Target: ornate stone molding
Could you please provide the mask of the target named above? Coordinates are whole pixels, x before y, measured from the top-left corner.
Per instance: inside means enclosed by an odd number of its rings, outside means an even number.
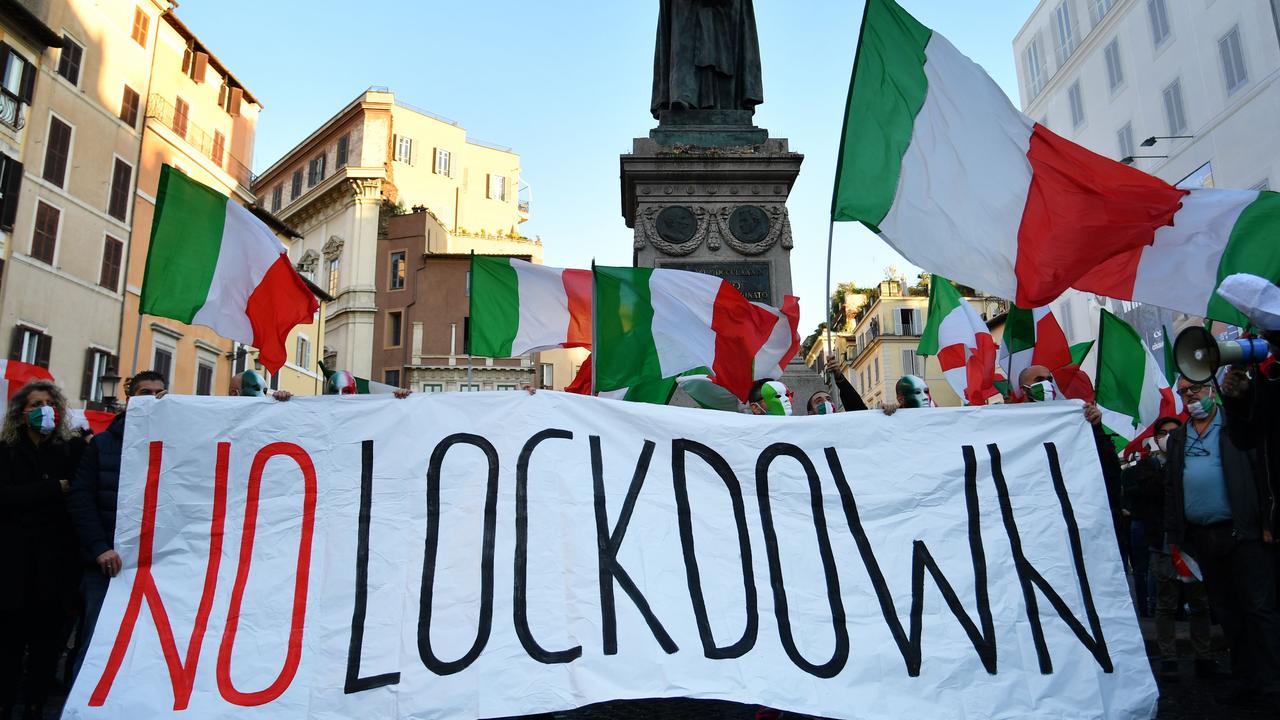
[[[763,254],[780,242],[783,249],[790,250],[793,246],[788,214],[784,205],[771,205],[760,208],[769,216],[770,225],[769,230],[762,240],[752,243],[743,242],[735,237],[729,229],[729,217],[737,206],[723,206],[713,216],[716,226],[716,236],[723,239],[732,249],[741,254],[751,256]],[[712,241],[707,245],[713,250],[719,248],[719,242]]]
[[[331,260],[338,258],[341,254],[344,244],[344,240],[336,235],[332,235],[326,242],[321,250],[326,259]]]
[[[710,225],[708,211],[703,207],[697,206],[689,208],[695,216],[697,223],[697,228],[689,240],[677,243],[666,240],[659,233],[656,227],[656,219],[658,214],[665,209],[676,205],[654,204],[648,206],[641,212],[634,243],[635,250],[643,249],[647,243],[667,255],[676,256],[685,256],[694,252],[706,239]]]
[[[349,189],[358,201],[381,201],[382,197],[382,185],[383,181],[381,179],[360,178],[356,179],[348,179],[346,182]]]
[[[296,265],[297,270],[302,273],[314,273],[319,264],[320,254],[313,249],[306,250]]]

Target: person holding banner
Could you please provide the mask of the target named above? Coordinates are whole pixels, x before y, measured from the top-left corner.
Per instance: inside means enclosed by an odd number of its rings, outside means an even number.
[[[868,406],[860,395],[841,371],[839,358],[833,356],[827,360],[825,370],[831,377],[836,385],[841,403],[841,409],[845,412],[867,410]],[[827,414],[821,411],[823,402],[831,403],[831,395],[824,391],[818,391],[811,396],[808,403],[808,414]],[[832,405],[831,412],[837,412]]]
[[[84,566],[80,584],[83,606],[82,614],[77,629],[75,657],[72,670],[73,678],[81,665],[111,578],[120,572],[123,562],[121,556],[114,549],[117,501],[126,412],[121,411],[105,431],[94,436],[72,480],[68,500],[71,519],[78,537]],[[131,397],[148,396],[160,398],[167,394],[167,381],[160,373],[148,370],[136,373],[126,385],[126,408]]]
[[[45,379],[28,382],[10,399],[0,434],[0,546],[6,550],[6,587],[0,594],[0,718],[8,718],[21,692],[25,718],[40,718],[54,681],[57,661],[69,633],[78,579],[75,536],[64,500],[83,451],[83,443],[71,427],[65,397],[54,383]]]
[[[270,390],[266,380],[256,370],[248,369],[241,373],[232,376],[229,389],[229,396],[259,397],[271,397],[278,401],[288,401],[292,396],[291,392],[284,390]]]

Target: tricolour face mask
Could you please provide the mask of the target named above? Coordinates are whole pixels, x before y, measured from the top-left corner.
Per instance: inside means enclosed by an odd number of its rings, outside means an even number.
[[[1058,400],[1060,395],[1055,383],[1051,380],[1044,380],[1022,388],[1028,401],[1035,402],[1046,402]]]
[[[896,385],[896,392],[902,396],[902,408],[922,408],[935,406],[933,402],[929,388],[922,378],[912,375],[902,376]]]
[[[56,409],[51,406],[43,406],[29,410],[26,415],[28,426],[42,435],[47,436],[51,434],[56,428],[58,424],[58,415]]]
[[[1212,394],[1203,398],[1187,403],[1186,407],[1190,417],[1196,419],[1203,419],[1209,416],[1216,405],[1216,399]]]
[[[254,370],[247,370],[242,374],[240,396],[247,396],[258,397],[267,395],[267,384],[264,378],[259,373]]]
[[[819,401],[815,407],[815,414],[820,415],[827,415],[835,413],[835,408],[833,403],[829,401]]]

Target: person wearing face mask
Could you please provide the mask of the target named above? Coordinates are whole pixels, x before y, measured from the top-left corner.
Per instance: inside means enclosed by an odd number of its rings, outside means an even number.
[[[841,407],[843,412],[859,411],[868,409],[865,402],[841,370],[839,359],[833,356],[826,363],[825,370],[834,382],[838,391]],[[824,391],[819,391],[811,396],[808,405],[808,414],[827,414],[837,412],[830,394]],[[823,401],[829,405],[822,405]]]
[[[135,398],[147,396],[161,398],[167,394],[167,382],[164,375],[150,370],[136,373],[126,384],[126,411],[118,414],[105,431],[94,436],[88,447],[71,483],[68,502],[72,522],[79,540],[81,563],[80,589],[83,611],[76,631],[76,648],[72,665],[73,678],[83,661],[110,580],[120,572],[124,561],[114,548],[117,501],[122,450],[128,404]]]
[[[291,392],[284,390],[270,390],[268,383],[262,375],[255,370],[250,369],[232,376],[229,389],[229,396],[247,397],[271,397],[278,401],[288,401],[292,396]]]
[[[65,398],[54,382],[38,380],[27,383],[10,399],[0,434],[0,546],[6,550],[6,585],[0,593],[0,718],[9,718],[21,691],[24,718],[42,718],[45,704],[53,685],[57,661],[68,637],[75,610],[79,571],[76,553],[76,539],[64,500],[84,447],[70,425]]]
[[[1212,385],[1178,378],[1177,387],[1191,420],[1169,434],[1167,444],[1167,479],[1165,485],[1165,530],[1167,543],[1195,559],[1202,571],[1209,601],[1224,630],[1231,649],[1231,666],[1238,687],[1221,699],[1226,702],[1248,702],[1260,696],[1274,707],[1280,706],[1280,616],[1277,612],[1274,568],[1266,542],[1271,540],[1265,509],[1270,496],[1257,474],[1253,453],[1238,446],[1225,427]]]
[[[765,415],[788,416],[793,415],[793,404],[792,391],[779,381],[770,379],[762,379],[755,382],[750,389],[748,397],[748,411],[754,415]]]

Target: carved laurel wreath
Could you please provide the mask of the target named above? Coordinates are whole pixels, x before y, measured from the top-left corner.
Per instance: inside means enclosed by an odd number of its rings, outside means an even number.
[[[691,208],[697,222],[697,228],[690,240],[680,243],[673,243],[661,237],[656,228],[656,216],[668,205],[649,205],[640,214],[640,221],[633,247],[638,250],[645,247],[646,242],[665,254],[675,256],[686,256],[695,251],[703,242],[707,235],[709,226],[707,209],[700,207]]]
[[[731,206],[722,207],[714,216],[717,227],[717,237],[709,243],[709,247],[714,250],[719,249],[719,237],[723,239],[733,249],[743,255],[759,255],[767,251],[781,240],[782,247],[787,250],[792,249],[793,243],[786,206],[775,205],[763,207],[770,220],[770,229],[763,239],[754,243],[746,243],[737,239],[729,229],[729,218],[735,208]]]

